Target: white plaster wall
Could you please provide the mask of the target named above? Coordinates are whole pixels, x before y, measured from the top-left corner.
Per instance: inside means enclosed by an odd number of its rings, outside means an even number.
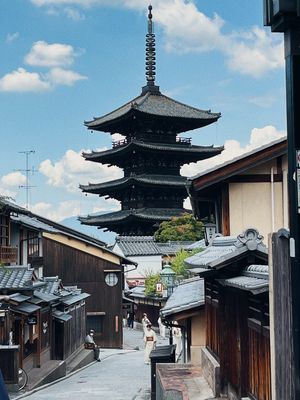
[[[162,268],[162,258],[159,254],[154,256],[141,256],[135,257],[131,256],[130,259],[138,263],[138,265],[137,269],[126,273],[126,277],[130,279],[137,278],[142,278],[146,276],[151,272],[152,273],[160,272]]]
[[[154,273],[162,271],[162,255],[151,255],[149,256],[134,256],[126,257],[135,262],[138,263],[137,269],[127,272],[125,266],[125,275],[127,279],[135,279],[144,278],[149,272]],[[125,257],[120,247],[119,248],[118,243],[116,243],[113,248],[113,251]],[[132,266],[129,266],[128,269],[132,269]]]
[[[259,233],[263,235],[265,244],[267,244],[268,234],[272,232],[272,221],[271,198],[271,183],[231,183],[229,186],[229,201],[230,223],[230,231],[231,235],[237,235],[247,228],[252,227],[258,229]],[[275,231],[283,227],[283,186],[281,182],[274,182],[275,214],[275,219],[274,223]]]

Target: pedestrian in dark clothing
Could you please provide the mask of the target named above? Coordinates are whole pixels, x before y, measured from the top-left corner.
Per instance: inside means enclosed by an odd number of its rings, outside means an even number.
[[[9,400],[9,399],[5,383],[4,384],[4,380],[0,369],[0,399],[3,400]]]
[[[133,329],[134,325],[134,311],[130,311],[129,313],[128,311],[127,318],[127,322],[128,328]]]

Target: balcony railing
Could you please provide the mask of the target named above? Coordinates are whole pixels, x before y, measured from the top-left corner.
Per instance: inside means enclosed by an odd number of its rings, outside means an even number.
[[[191,138],[186,138],[177,136],[176,139],[176,143],[185,144],[190,145],[191,143]]]
[[[7,246],[0,246],[0,263],[6,264],[11,263],[16,263],[17,261],[18,254],[17,247]]]
[[[129,138],[128,138],[120,140],[112,141],[112,147],[115,148],[127,145],[133,139]],[[191,138],[179,137],[178,135],[176,138],[176,143],[179,144],[186,145],[190,145],[191,143]],[[166,144],[171,144],[173,143],[166,142]],[[160,143],[162,143],[161,141]]]
[[[112,143],[112,147],[114,148],[127,145],[128,144],[128,140],[126,139],[122,139],[124,140],[113,141]]]

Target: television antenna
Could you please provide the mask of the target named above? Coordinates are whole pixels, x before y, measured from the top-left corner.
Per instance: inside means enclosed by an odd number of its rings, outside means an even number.
[[[35,167],[29,168],[29,156],[35,153],[35,150],[25,150],[23,151],[19,151],[19,153],[24,154],[26,159],[26,164],[25,169],[19,169],[16,171],[25,172],[26,176],[26,181],[25,185],[19,185],[19,188],[22,188],[26,190],[26,209],[30,208],[29,207],[29,190],[35,186],[30,185],[29,176],[30,172],[32,174],[37,171],[33,168]]]

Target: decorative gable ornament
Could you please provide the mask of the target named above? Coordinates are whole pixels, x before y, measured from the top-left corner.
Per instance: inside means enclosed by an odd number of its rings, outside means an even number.
[[[243,233],[239,234],[237,238],[236,247],[241,247],[245,245],[247,246],[248,250],[253,251],[257,250],[259,246],[265,246],[262,242],[264,238],[255,228],[247,228]]]

